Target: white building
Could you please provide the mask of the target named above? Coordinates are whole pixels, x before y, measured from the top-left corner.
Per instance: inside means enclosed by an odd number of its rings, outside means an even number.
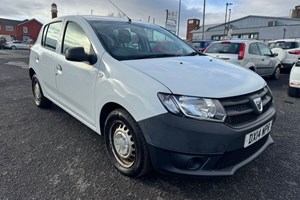
[[[204,39],[209,39],[218,40],[226,38],[250,38],[262,40],[266,41],[271,40],[287,38],[300,38],[300,19],[295,18],[281,17],[255,16],[252,15],[228,22],[226,24],[210,25],[205,25]],[[190,31],[193,33],[193,39],[202,39],[202,26],[197,30]]]

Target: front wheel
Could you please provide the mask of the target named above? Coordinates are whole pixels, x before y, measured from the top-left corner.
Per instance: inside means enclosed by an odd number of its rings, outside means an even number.
[[[106,120],[104,130],[107,151],[111,161],[114,166],[123,174],[132,177],[136,177],[141,176],[147,173],[151,168],[150,157],[147,148],[146,142],[143,135],[142,131],[138,124],[130,114],[126,110],[122,109],[116,109],[109,114]]]
[[[271,76],[272,79],[277,80],[279,79],[280,73],[280,69],[281,68],[277,67],[276,68],[272,75]]]
[[[16,50],[18,48],[16,46],[12,46],[11,48],[12,50]]]
[[[46,98],[43,94],[39,81],[36,75],[33,75],[32,80],[32,90],[34,98],[34,103],[35,101],[36,106],[43,108],[47,108],[51,105],[51,101]]]

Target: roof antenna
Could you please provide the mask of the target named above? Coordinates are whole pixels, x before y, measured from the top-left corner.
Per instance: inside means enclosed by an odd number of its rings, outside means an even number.
[[[113,0],[107,0],[116,8],[127,18],[129,23],[131,23],[132,19],[131,21],[131,18],[130,18],[118,7],[111,1]]]

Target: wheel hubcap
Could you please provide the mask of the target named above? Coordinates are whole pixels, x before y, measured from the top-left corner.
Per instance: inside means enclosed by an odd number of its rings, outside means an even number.
[[[34,92],[35,100],[36,104],[40,104],[41,98],[41,93],[40,88],[38,83],[35,83],[34,88]]]
[[[125,167],[129,167],[133,165],[135,160],[135,148],[133,139],[131,134],[128,128],[123,123],[119,123],[114,125],[112,130],[111,139],[112,149],[115,157],[119,163],[120,164]]]
[[[276,70],[276,78],[278,78],[280,74],[280,69],[278,67]]]

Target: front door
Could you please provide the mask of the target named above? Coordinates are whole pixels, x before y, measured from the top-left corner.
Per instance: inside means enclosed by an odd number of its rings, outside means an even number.
[[[95,84],[97,76],[98,70],[96,66],[91,64],[87,62],[78,62],[70,61],[66,60],[65,55],[67,49],[74,47],[83,47],[86,54],[91,54],[91,52],[94,52],[91,43],[89,39],[81,27],[77,24],[73,22],[67,22],[66,28],[60,55],[58,55],[59,61],[56,66],[57,73],[56,78],[57,87],[60,94],[61,100],[62,105],[67,109],[78,116],[93,127],[95,126],[95,119],[94,94]]]

